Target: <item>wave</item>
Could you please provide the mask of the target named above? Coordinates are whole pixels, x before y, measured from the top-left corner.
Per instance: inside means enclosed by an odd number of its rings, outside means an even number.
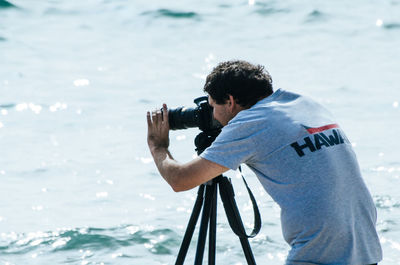
[[[7,8],[15,8],[18,7],[9,2],[5,0],[0,0],[0,9]]]
[[[290,11],[289,9],[285,8],[277,8],[272,6],[271,4],[265,3],[256,2],[255,7],[255,13],[256,13],[263,16],[267,16],[275,14],[284,13],[289,13]]]
[[[0,108],[8,109],[13,108],[17,105],[13,103],[9,103],[11,104],[0,104]]]
[[[81,12],[77,10],[62,9],[58,8],[50,7],[52,8],[48,8],[42,13],[45,15],[79,15]]]
[[[389,30],[396,29],[400,29],[400,23],[387,23],[389,24],[384,24],[383,26],[384,28]]]
[[[174,250],[180,245],[180,237],[173,231],[169,229],[156,229],[154,230],[136,226],[128,225],[108,229],[98,228],[59,229],[55,231],[23,233],[19,234],[13,233],[2,233],[0,236],[0,256],[7,255],[20,255],[40,251],[46,253],[73,251],[85,249],[91,251],[114,251],[120,248],[138,245],[142,245],[153,254],[171,254],[173,248]]]
[[[157,18],[164,17],[168,18],[185,19],[199,19],[200,17],[200,15],[198,13],[190,11],[186,12],[182,11],[178,11],[167,9],[157,9],[159,10],[151,11],[146,11],[140,14],[142,15],[153,16],[151,17]]]
[[[305,21],[308,22],[316,22],[325,21],[327,19],[327,15],[324,13],[318,10],[314,10],[308,14]]]

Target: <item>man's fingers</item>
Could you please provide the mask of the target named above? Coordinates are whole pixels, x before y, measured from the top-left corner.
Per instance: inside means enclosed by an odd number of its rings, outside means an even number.
[[[168,123],[168,111],[167,106],[164,102],[163,107],[163,121],[166,123]]]
[[[152,112],[152,118],[153,124],[157,124],[158,119],[157,115],[157,111],[155,110],[153,111]]]
[[[148,127],[149,129],[152,123],[150,113],[151,112],[147,111],[147,116],[146,114],[147,117],[147,121]]]
[[[162,123],[162,115],[161,110],[157,110],[156,113],[157,120],[157,124]]]
[[[166,104],[164,102],[162,109],[163,110],[157,109],[150,112],[147,112],[147,119],[148,129],[153,128],[153,129],[160,128],[160,129],[166,125],[167,125],[169,129],[168,118],[168,109]]]

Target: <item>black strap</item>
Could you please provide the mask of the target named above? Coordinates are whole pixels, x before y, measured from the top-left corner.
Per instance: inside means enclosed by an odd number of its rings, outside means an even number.
[[[248,192],[253,206],[254,216],[254,227],[250,235],[247,235],[242,222],[239,211],[237,207],[236,202],[234,198],[234,191],[230,179],[222,176],[219,181],[221,198],[224,206],[228,221],[233,231],[236,235],[240,237],[251,238],[255,237],[261,229],[261,219],[259,210],[254,196],[243,176],[242,171],[239,165],[239,170]]]

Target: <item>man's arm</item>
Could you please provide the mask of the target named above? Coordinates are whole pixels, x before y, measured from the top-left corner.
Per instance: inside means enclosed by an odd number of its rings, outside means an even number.
[[[152,156],[159,171],[162,176],[172,188],[176,192],[188,190],[206,182],[230,169],[223,166],[205,159],[198,157],[187,163],[182,164],[178,162],[173,158],[168,149],[169,143],[169,135],[168,112],[166,104],[163,104],[163,112],[159,111],[148,112],[147,111],[148,134],[147,140]]]

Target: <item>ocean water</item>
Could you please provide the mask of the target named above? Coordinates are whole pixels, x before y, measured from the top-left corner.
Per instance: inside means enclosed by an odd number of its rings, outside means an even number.
[[[0,264],[174,264],[198,189],[175,194],[158,174],[147,148],[145,114],[166,102],[170,107],[193,106],[193,99],[201,95],[205,77],[218,62],[230,59],[243,59],[266,66],[274,80],[274,86],[309,95],[328,107],[336,116],[355,148],[365,180],[372,194],[378,210],[378,230],[384,252],[384,259],[380,264],[400,264],[400,86],[398,80],[400,72],[400,0],[332,1],[182,1],[149,1],[97,0],[77,1],[55,0],[32,1],[24,0],[0,0]],[[261,188],[253,174],[246,167],[244,172],[259,204],[263,222],[261,233],[250,241],[257,264],[283,264],[289,248],[282,238],[279,219],[279,208]],[[223,211],[219,205],[217,241],[217,264],[246,264],[239,241],[231,231]],[[192,129],[171,132],[171,151],[182,162],[190,160],[195,154],[193,140],[199,130]],[[252,210],[247,193],[236,172],[228,172],[233,181],[238,203],[248,230],[252,225]],[[186,260],[188,264],[194,262],[196,234]]]

